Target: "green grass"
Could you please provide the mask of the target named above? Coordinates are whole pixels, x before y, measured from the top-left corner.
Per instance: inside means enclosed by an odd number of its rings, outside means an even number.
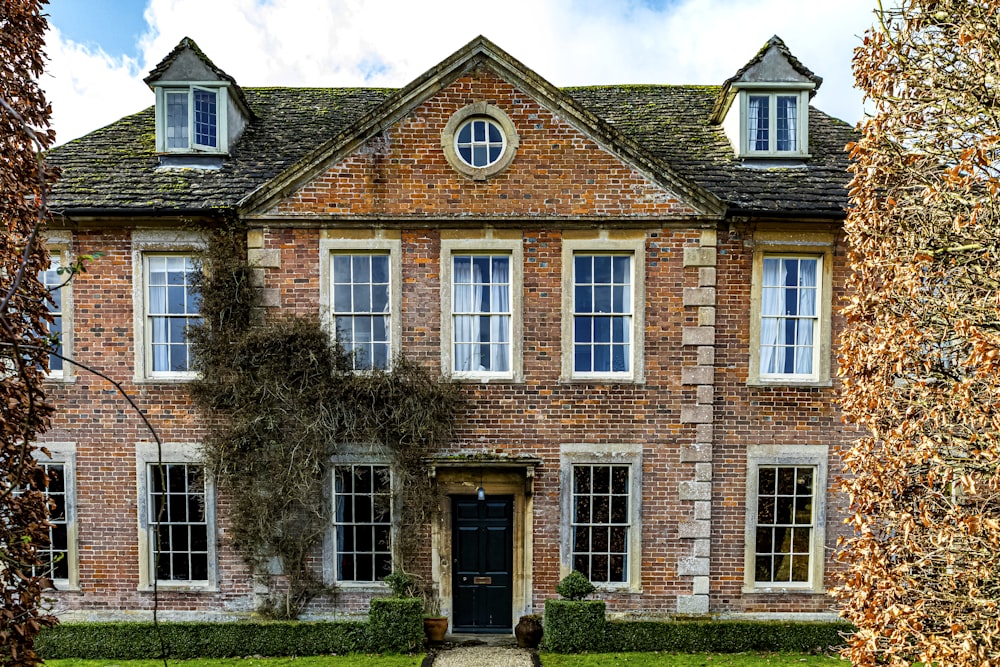
[[[650,653],[563,654],[545,653],[540,654],[542,667],[758,667],[762,666],[779,667],[844,667],[847,663],[836,657],[791,653],[690,654]]]
[[[169,667],[419,667],[424,655],[368,655],[352,654],[345,656],[291,657],[279,658],[238,658],[220,659],[168,660]],[[163,667],[163,662],[158,660],[95,660],[62,659],[44,661],[47,667]]]

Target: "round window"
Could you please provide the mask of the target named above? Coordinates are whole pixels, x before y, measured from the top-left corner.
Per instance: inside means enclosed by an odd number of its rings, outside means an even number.
[[[476,168],[488,167],[498,162],[503,155],[506,145],[506,138],[500,126],[490,118],[474,118],[465,122],[459,129],[455,136],[455,149],[460,159],[469,166]]]
[[[441,133],[441,144],[446,160],[457,172],[475,180],[484,180],[502,172],[512,163],[519,145],[519,138],[515,127],[508,116],[499,108],[484,101],[467,105],[453,113]]]

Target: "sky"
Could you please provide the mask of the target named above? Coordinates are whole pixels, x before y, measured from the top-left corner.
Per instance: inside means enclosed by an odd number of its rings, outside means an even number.
[[[185,36],[192,38],[217,66],[235,78],[241,86],[402,87],[481,34],[556,86],[644,83],[677,84],[721,84],[747,62],[773,34],[781,37],[798,60],[825,80],[812,104],[854,125],[864,114],[861,94],[853,88],[850,56],[874,18],[875,0],[509,0],[494,3],[471,0],[50,0],[46,51],[50,64],[40,83],[53,107],[52,120],[60,145],[153,104],[154,96],[141,79]]]

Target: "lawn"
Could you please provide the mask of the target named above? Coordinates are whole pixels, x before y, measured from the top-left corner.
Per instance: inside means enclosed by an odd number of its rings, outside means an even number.
[[[168,660],[170,666],[190,667],[419,667],[424,657],[422,654],[409,656],[391,655],[352,655],[345,656],[290,657],[280,658],[240,658],[222,659]],[[64,659],[44,661],[47,667],[163,667],[163,662],[159,660],[93,660]]]
[[[690,654],[654,653],[616,653],[576,655],[541,653],[541,662],[544,667],[758,667],[762,666],[781,667],[843,667],[848,664],[836,657],[791,653]]]
[[[784,653],[698,654],[654,653],[615,653],[572,655],[548,653],[540,654],[542,667],[823,667],[844,667],[846,663],[834,657]],[[178,661],[170,660],[168,665],[183,667],[419,667],[424,655],[403,656],[393,655],[381,656],[353,655],[347,656],[329,656],[286,658],[203,659]],[[157,660],[130,661],[126,660],[87,660],[68,659],[46,661],[47,667],[162,667],[163,663]]]

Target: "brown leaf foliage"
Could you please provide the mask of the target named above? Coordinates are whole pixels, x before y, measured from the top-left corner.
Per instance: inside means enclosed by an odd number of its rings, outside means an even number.
[[[48,253],[37,237],[45,221],[44,190],[52,175],[41,175],[37,152],[52,143],[53,133],[47,129],[50,110],[35,81],[43,71],[42,37],[46,23],[40,12],[44,0],[4,0],[0,5],[0,218],[3,227],[0,236],[0,666],[35,665],[40,662],[34,651],[34,638],[42,627],[54,624],[54,618],[39,611],[42,579],[32,576],[32,566],[41,565],[35,549],[48,541],[47,506],[40,488],[44,487],[44,474],[33,457],[33,440],[47,427],[50,411],[41,388],[48,357],[38,348],[44,345],[49,317],[46,304],[47,292],[37,275],[48,266]]]
[[[1000,222],[997,197],[1000,175],[1000,0],[902,0],[897,7],[881,12],[881,26],[868,32],[854,56],[855,77],[877,111],[861,125],[861,138],[850,148],[854,161],[847,235],[851,248],[851,297],[845,309],[848,325],[841,342],[844,413],[869,432],[845,456],[851,476],[842,483],[851,501],[853,534],[838,556],[849,565],[836,592],[844,607],[843,615],[858,627],[844,654],[857,665],[1000,665]]]

